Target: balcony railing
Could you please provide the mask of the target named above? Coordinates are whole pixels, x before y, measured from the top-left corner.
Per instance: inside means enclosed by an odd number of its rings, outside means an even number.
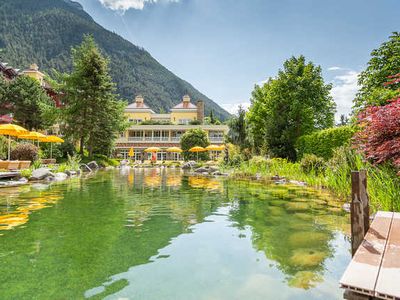
[[[149,142],[180,142],[181,137],[170,137],[172,138],[166,137],[153,137],[149,136],[151,137],[129,137],[126,139],[130,142],[140,142],[144,141]],[[222,143],[224,142],[224,138],[222,137],[209,137],[209,141],[212,143]],[[125,139],[123,136],[121,139]]]

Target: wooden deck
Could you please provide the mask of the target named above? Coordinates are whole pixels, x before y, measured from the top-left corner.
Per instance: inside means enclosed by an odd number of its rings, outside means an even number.
[[[365,295],[365,299],[385,299],[400,300],[400,213],[386,212],[378,212],[370,226],[368,231],[356,252],[340,281],[341,287],[346,289],[351,294],[360,295]]]
[[[11,171],[7,172],[0,172],[0,179],[5,179],[14,178],[20,176],[20,172],[18,171]]]

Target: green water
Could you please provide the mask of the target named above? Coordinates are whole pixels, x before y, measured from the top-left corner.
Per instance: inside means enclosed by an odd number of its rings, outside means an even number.
[[[296,186],[268,185],[256,182],[234,181],[187,176],[177,170],[146,169],[142,170],[100,172],[88,179],[76,179],[50,185],[41,184],[13,189],[0,189],[0,299],[183,299],[340,299],[342,294],[337,282],[350,259],[348,235],[348,216],[340,209],[340,205],[324,192]]]

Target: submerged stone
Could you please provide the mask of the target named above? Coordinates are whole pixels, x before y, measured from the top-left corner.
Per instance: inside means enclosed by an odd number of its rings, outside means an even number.
[[[326,252],[316,251],[312,249],[300,249],[302,248],[294,250],[293,254],[290,258],[290,261],[292,265],[304,267],[313,267],[317,266],[324,261],[324,260],[327,256]]]
[[[297,232],[290,235],[288,239],[289,243],[292,247],[301,248],[303,247],[318,246],[322,244],[327,242],[329,240],[329,236],[328,235],[321,232],[305,231],[301,231],[303,232]]]
[[[285,205],[285,206],[288,211],[305,211],[310,209],[310,205],[308,203],[302,202],[290,202]]]
[[[288,283],[289,286],[303,289],[307,290],[316,286],[317,283],[322,282],[322,277],[320,274],[314,273],[310,271],[300,271],[296,273],[294,277],[289,280]]]

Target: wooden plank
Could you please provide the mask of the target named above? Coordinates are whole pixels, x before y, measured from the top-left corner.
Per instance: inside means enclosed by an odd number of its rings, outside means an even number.
[[[400,213],[394,213],[389,235],[380,271],[375,290],[376,296],[385,299],[400,299]]]
[[[362,242],[365,236],[369,229],[369,200],[367,192],[367,178],[365,169],[358,171],[352,171],[351,175],[352,187],[352,200],[350,208],[351,210],[351,226],[352,248],[352,255],[354,256],[358,248]]]
[[[375,287],[385,247],[389,232],[390,226],[392,221],[393,213],[389,212],[378,212],[375,217],[365,238],[356,252],[353,258],[342,277],[340,281],[341,286],[357,293],[371,296],[375,296]]]

